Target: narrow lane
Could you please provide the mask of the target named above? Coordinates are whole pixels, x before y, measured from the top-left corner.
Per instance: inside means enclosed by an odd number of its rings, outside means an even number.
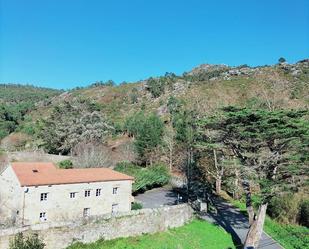
[[[244,243],[249,227],[248,218],[244,215],[237,209],[227,202],[220,198],[214,198],[213,202],[217,209],[217,213],[211,212],[201,217],[206,220],[213,223],[221,226],[228,232],[232,235],[233,239],[235,245],[238,245],[238,248],[242,248],[242,244]],[[258,249],[283,249],[283,247],[264,232],[263,233],[259,245]]]

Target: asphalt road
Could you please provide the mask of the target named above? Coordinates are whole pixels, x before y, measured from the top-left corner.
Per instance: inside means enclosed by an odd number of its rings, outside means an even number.
[[[217,224],[221,226],[228,232],[232,235],[235,246],[242,248],[242,244],[244,243],[248,230],[249,226],[248,222],[248,218],[230,204],[226,202],[220,198],[215,198],[213,201],[217,209],[217,213],[213,212],[207,214],[202,217],[206,220],[213,223]],[[260,249],[284,249],[278,243],[265,233],[263,233],[258,247]]]
[[[157,208],[162,206],[171,205],[175,205],[177,202],[177,193],[173,192],[171,189],[167,188],[158,188],[151,190],[139,195],[135,196],[135,200],[138,202],[142,203],[144,209],[145,208]]]

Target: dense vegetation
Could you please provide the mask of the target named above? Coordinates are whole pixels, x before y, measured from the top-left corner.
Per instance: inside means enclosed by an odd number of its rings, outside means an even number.
[[[156,114],[151,114],[147,116],[142,112],[139,112],[130,117],[126,120],[125,127],[126,131],[131,135],[135,137],[135,141],[134,143],[137,154],[138,153],[140,161],[147,164],[149,160],[151,165],[153,160],[154,155],[157,151],[156,149],[163,143],[162,139],[164,130],[164,125],[160,118]]]
[[[301,205],[295,207],[295,211],[291,218],[287,216],[292,205],[279,205],[285,201],[283,194],[289,193],[296,193],[302,191],[302,187],[306,187],[306,174],[309,170],[309,156],[308,152],[309,138],[309,127],[308,116],[309,112],[306,110],[291,111],[281,110],[276,111],[258,110],[254,110],[246,108],[227,107],[221,112],[214,116],[204,118],[199,121],[199,133],[196,144],[200,157],[209,157],[209,150],[213,152],[215,166],[210,169],[208,163],[204,163],[200,160],[199,165],[204,167],[209,174],[212,174],[216,181],[217,192],[220,193],[220,186],[222,178],[228,174],[229,181],[234,178],[235,185],[233,189],[239,189],[238,185],[242,185],[246,196],[246,202],[249,218],[249,222],[251,226],[249,232],[256,233],[255,226],[263,225],[268,204],[273,204],[273,207],[268,210],[273,212],[273,216],[280,217],[280,213],[284,214],[285,221],[291,222],[295,222],[301,212]],[[256,215],[252,203],[252,188],[255,184],[259,190],[260,202],[260,206]],[[255,247],[258,240],[255,233],[252,237]],[[276,203],[273,198],[276,198]]]
[[[195,220],[190,223],[182,227],[168,230],[167,232],[163,232],[135,237],[124,238],[108,241],[100,240],[94,243],[88,244],[76,243],[66,249],[140,249],[159,249],[157,248],[174,249],[178,248],[187,249],[207,249],[230,248],[234,248],[231,236],[218,226],[203,221]]]
[[[88,100],[76,99],[73,101],[67,101],[53,108],[50,118],[43,121],[41,130],[39,136],[44,142],[44,147],[51,153],[55,153],[68,154],[77,145],[82,142],[89,142],[98,143],[103,142],[103,140],[107,135],[112,134],[113,128],[106,119],[99,111],[98,106]]]
[[[24,120],[25,116],[29,111],[33,110],[38,102],[42,102],[43,106],[49,103],[50,98],[55,96],[61,93],[61,91],[46,88],[36,87],[28,85],[28,86],[12,84],[0,84],[0,139],[15,131],[19,124]]]
[[[127,163],[119,163],[114,169],[118,171],[132,176],[135,178],[132,189],[133,193],[143,192],[154,187],[157,187],[162,186],[168,183],[169,179],[169,174],[167,169],[165,165],[155,164],[146,168],[141,167],[133,164]]]

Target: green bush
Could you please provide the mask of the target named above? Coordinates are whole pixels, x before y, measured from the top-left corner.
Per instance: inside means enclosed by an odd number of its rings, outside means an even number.
[[[164,80],[160,79],[149,78],[147,81],[147,90],[151,93],[152,97],[157,98],[162,94],[164,93],[165,89],[165,84]]]
[[[152,188],[162,186],[168,183],[170,177],[169,174],[168,170],[166,166],[161,164],[156,164],[152,166],[144,168],[130,163],[122,162],[124,163],[119,163],[115,168],[115,170],[132,176],[135,178],[135,181],[132,188],[133,193],[143,192]]]
[[[45,245],[41,239],[39,238],[37,234],[33,234],[26,237],[24,237],[23,233],[18,233],[10,242],[9,249],[42,249],[46,246]]]
[[[143,207],[141,203],[134,202],[131,207],[132,210],[136,210],[144,208]]]
[[[299,223],[304,226],[309,227],[309,200],[305,200],[305,201],[301,203],[300,208],[300,216]]]
[[[65,160],[63,160],[58,163],[59,168],[64,169],[71,169],[73,168],[73,164],[71,160],[67,159]]]
[[[272,198],[269,204],[267,213],[273,218],[279,222],[288,223],[292,222],[292,223],[296,222],[299,212],[299,198],[293,194],[289,193],[290,194],[285,194],[281,196],[276,197],[278,196]]]

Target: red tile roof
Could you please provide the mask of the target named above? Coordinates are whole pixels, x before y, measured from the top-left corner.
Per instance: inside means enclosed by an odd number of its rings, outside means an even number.
[[[13,169],[22,187],[23,186],[31,186],[48,185],[65,184],[84,183],[93,182],[114,181],[131,180],[135,179],[132,177],[108,168],[95,168],[73,169],[57,169],[53,163],[45,162],[15,162],[11,164]]]

